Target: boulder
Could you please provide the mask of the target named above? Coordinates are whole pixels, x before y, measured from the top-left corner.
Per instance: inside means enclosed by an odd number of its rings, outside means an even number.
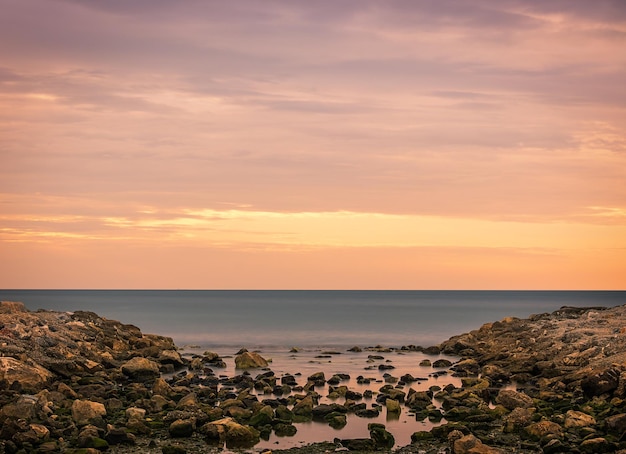
[[[82,400],[77,399],[73,403],[71,408],[72,418],[78,426],[89,424],[92,419],[104,416],[107,414],[104,404],[87,400]]]
[[[36,392],[45,387],[49,380],[53,379],[53,374],[46,369],[36,364],[31,365],[11,357],[0,357],[0,381],[5,381],[10,385],[17,382],[22,390],[32,392]]]
[[[237,369],[261,368],[269,366],[267,360],[257,353],[253,352],[244,351],[235,357],[235,364]]]
[[[157,363],[146,358],[140,357],[135,357],[121,365],[121,370],[123,374],[132,379],[141,381],[153,379],[159,377],[160,373],[159,367]]]

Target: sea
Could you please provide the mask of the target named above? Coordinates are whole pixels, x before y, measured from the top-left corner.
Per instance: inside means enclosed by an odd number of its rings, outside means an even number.
[[[270,362],[269,368],[279,377],[286,374],[295,375],[301,384],[306,383],[306,377],[320,371],[328,378],[335,374],[347,374],[351,378],[340,383],[357,392],[373,391],[375,395],[384,384],[396,384],[399,377],[409,373],[419,380],[402,386],[405,393],[411,388],[420,391],[451,385],[461,386],[460,378],[422,363],[426,360],[447,359],[453,362],[459,359],[443,355],[430,356],[401,346],[429,346],[438,344],[452,336],[479,328],[483,324],[511,316],[525,318],[531,315],[555,311],[564,306],[590,307],[597,306],[610,307],[626,304],[626,291],[422,291],[226,290],[0,290],[0,300],[21,301],[31,310],[92,311],[103,317],[135,325],[144,332],[172,337],[182,354],[190,358],[209,350],[217,353],[225,360],[226,368],[214,371],[224,378],[242,373],[234,368],[234,355],[241,348],[257,351]],[[388,413],[383,406],[379,416],[371,419],[349,414],[345,428],[335,429],[323,422],[296,423],[297,433],[290,437],[278,437],[273,433],[254,447],[251,452],[296,447],[319,441],[331,441],[336,438],[369,438],[368,423],[383,423],[395,438],[395,447],[409,445],[413,432],[425,430],[446,422],[444,414],[442,419],[422,419],[403,406],[402,413]],[[320,403],[330,403],[329,388],[315,390],[320,394]],[[374,398],[364,400],[368,407],[378,407]],[[360,384],[358,376],[370,379],[370,384]],[[259,399],[277,396],[258,395]],[[353,351],[356,345],[363,351]]]
[[[485,323],[499,320],[507,316],[522,317],[556,310],[563,306],[614,306],[626,304],[626,291],[454,291],[264,290],[0,290],[0,300],[22,301],[30,310],[43,309],[61,311],[92,311],[103,317],[138,326],[143,332],[170,336],[178,345],[199,344],[215,347],[301,347],[306,346],[335,347],[373,345],[397,346],[408,345],[434,345],[456,335],[478,328]]]

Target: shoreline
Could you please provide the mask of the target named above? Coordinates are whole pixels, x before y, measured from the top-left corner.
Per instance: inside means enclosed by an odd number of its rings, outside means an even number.
[[[378,348],[388,354],[439,353],[459,359],[440,369],[427,369],[453,381],[440,387],[427,377],[406,376],[384,368],[384,360],[377,360],[370,383],[357,383],[357,377],[332,377],[287,370],[271,363],[230,370],[219,364],[236,360],[246,352],[226,359],[211,352],[185,354],[170,338],[142,333],[137,327],[102,318],[91,312],[28,311],[21,303],[1,302],[0,307],[0,423],[0,442],[6,452],[77,452],[92,449],[123,453],[144,452],[203,452],[224,447],[255,452],[322,452],[348,449],[358,452],[381,450],[434,453],[451,446],[457,454],[470,445],[485,452],[618,452],[626,448],[626,350],[626,307],[562,308],[552,313],[534,315],[527,319],[507,318],[454,337],[433,348]],[[409,413],[416,421],[440,421],[426,430],[415,430],[409,444],[396,444],[390,423],[368,422],[368,437],[340,438],[348,422],[375,412],[381,415]],[[336,437],[323,443],[278,450],[259,441],[275,433],[288,438],[305,422],[337,426]],[[361,349],[353,354],[361,360],[381,351]],[[336,357],[348,352],[333,352],[325,356]],[[424,387],[410,387],[421,379]]]

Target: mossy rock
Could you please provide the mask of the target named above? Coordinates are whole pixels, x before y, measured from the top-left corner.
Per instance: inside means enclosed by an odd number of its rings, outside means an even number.
[[[434,435],[431,432],[427,431],[417,431],[419,432],[414,432],[411,436],[411,441],[412,443],[416,443],[420,441],[430,440],[434,439]]]

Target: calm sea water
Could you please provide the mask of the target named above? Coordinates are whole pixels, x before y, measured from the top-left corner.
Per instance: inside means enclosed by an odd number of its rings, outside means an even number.
[[[244,346],[248,347],[287,346],[305,346],[434,345],[454,335],[480,327],[483,323],[499,320],[507,316],[527,317],[531,314],[554,311],[563,306],[613,306],[626,304],[626,291],[245,291],[113,290],[0,290],[0,299],[22,301],[30,310],[43,309],[63,311],[85,310],[95,312],[104,317],[136,325],[144,332],[172,336],[178,345],[199,344],[206,346]]]

